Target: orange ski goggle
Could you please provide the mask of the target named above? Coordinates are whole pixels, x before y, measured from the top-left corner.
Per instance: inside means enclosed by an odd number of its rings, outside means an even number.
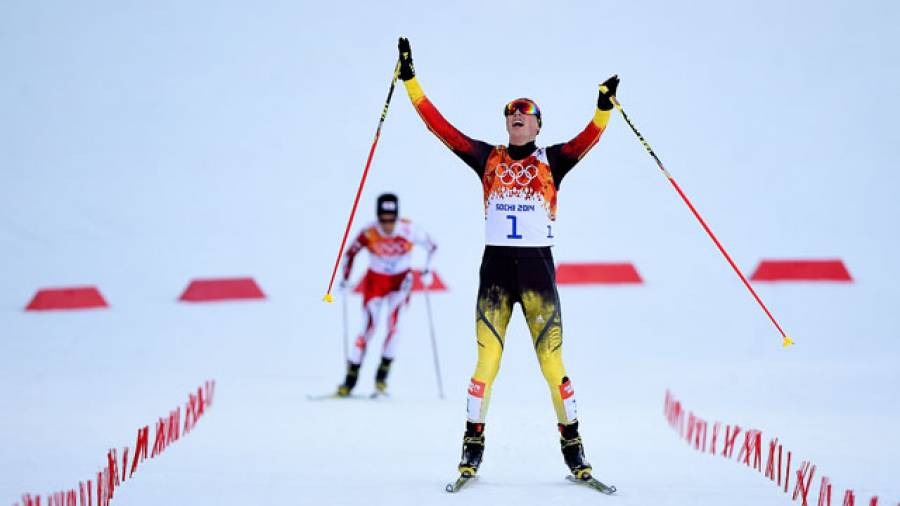
[[[517,111],[523,114],[532,115],[540,117],[541,115],[540,110],[535,102],[529,99],[521,98],[520,99],[516,99],[508,103],[504,108],[504,116],[508,116],[512,115]]]

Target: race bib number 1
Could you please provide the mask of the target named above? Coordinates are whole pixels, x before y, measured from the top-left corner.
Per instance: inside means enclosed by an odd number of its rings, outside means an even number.
[[[489,202],[486,220],[486,243],[490,245],[531,246],[545,246],[552,245],[554,238],[552,231],[552,224],[548,216],[547,211],[541,203],[521,198],[507,198],[500,201],[496,200]]]

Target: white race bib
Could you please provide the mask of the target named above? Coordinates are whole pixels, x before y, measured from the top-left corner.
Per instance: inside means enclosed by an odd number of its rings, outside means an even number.
[[[543,204],[543,199],[533,198],[527,199],[519,196],[501,198],[493,197],[487,201],[486,226],[486,244],[491,245],[514,246],[551,246],[553,242],[552,222]]]
[[[502,150],[501,155],[487,170],[491,171],[486,178],[490,185],[485,202],[486,234],[485,238],[488,245],[531,247],[552,246],[554,242],[553,227],[554,210],[550,209],[550,202],[545,201],[545,191],[552,197],[556,194],[544,149],[538,148],[532,156],[520,161],[510,159]]]

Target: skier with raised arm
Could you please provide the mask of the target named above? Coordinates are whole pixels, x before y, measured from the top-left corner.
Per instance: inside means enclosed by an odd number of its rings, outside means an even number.
[[[508,145],[493,145],[468,137],[448,122],[426,96],[415,74],[409,41],[405,38],[399,38],[400,74],[413,105],[428,128],[475,172],[482,182],[486,229],[475,315],[478,358],[468,389],[466,426],[459,465],[460,479],[448,486],[448,491],[455,491],[478,471],[485,445],[485,421],[493,382],[498,372],[507,327],[515,302],[521,305],[543,375],[548,385],[558,424],[561,449],[565,463],[576,480],[598,484],[591,475],[591,466],[586,460],[580,435],[573,387],[562,361],[562,321],[551,248],[557,211],[557,193],[564,177],[598,141],[609,120],[619,79],[613,75],[601,85],[592,119],[580,133],[568,142],[543,148],[536,145],[535,140],[542,126],[541,112],[536,103],[526,97],[513,100],[502,108],[509,139]],[[594,486],[607,494],[615,490],[600,484]]]

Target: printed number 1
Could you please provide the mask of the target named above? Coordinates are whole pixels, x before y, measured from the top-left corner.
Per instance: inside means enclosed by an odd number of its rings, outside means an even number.
[[[514,215],[506,215],[507,219],[511,220],[512,232],[511,234],[507,235],[507,239],[522,239],[524,236],[517,234],[517,217]]]
[[[547,225],[547,238],[550,239],[554,238],[554,236],[552,234],[551,225]]]

